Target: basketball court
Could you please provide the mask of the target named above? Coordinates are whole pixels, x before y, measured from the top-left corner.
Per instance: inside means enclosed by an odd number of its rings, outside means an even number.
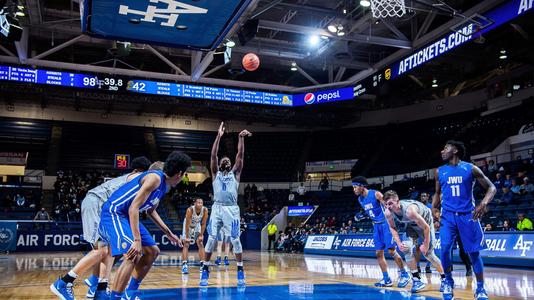
[[[254,144],[256,162],[267,159],[269,146],[283,141],[277,158],[253,164],[258,173],[274,165],[272,172],[250,177],[246,161],[243,174],[252,178],[240,185],[259,182],[276,189],[293,191],[302,182],[308,189],[298,194],[297,227],[313,219],[320,206],[306,203],[305,192],[331,195],[317,183],[330,171],[336,191],[349,191],[350,200],[323,205],[331,215],[347,213],[346,202],[354,201],[349,180],[358,160],[372,161],[366,170],[372,172],[380,162],[374,152],[354,159],[349,154],[312,161],[305,160],[316,145],[307,135],[312,130],[330,129],[325,138],[342,128],[384,126],[446,116],[441,111],[465,112],[470,109],[488,109],[476,117],[520,106],[514,95],[532,100],[532,86],[513,84],[495,103],[485,97],[507,70],[525,67],[532,74],[531,42],[534,31],[532,24],[532,0],[444,1],[373,0],[369,1],[287,0],[75,0],[62,3],[40,0],[0,0],[0,92],[6,108],[0,111],[2,138],[6,140],[0,152],[2,187],[11,188],[29,184],[31,189],[47,190],[52,200],[59,169],[101,169],[124,172],[129,168],[130,151],[149,155],[153,161],[162,159],[177,148],[194,156],[190,172],[194,186],[209,178],[210,147],[221,120],[228,121],[228,135],[248,126],[267,134],[266,142]],[[427,288],[415,294],[408,288],[380,288],[373,286],[383,275],[370,245],[372,224],[361,225],[360,232],[311,233],[306,239],[320,238],[311,253],[282,253],[266,251],[266,224],[271,221],[287,227],[290,207],[286,201],[270,219],[243,227],[245,286],[237,286],[235,259],[227,266],[212,266],[208,287],[199,287],[201,273],[196,250],[190,251],[189,275],[182,274],[181,252],[158,232],[156,240],[162,250],[140,288],[139,299],[271,300],[442,299],[439,273],[421,274]],[[32,222],[33,209],[17,211],[6,208],[1,228],[0,299],[57,299],[49,285],[73,268],[89,247],[80,243],[81,220],[44,221],[46,228]],[[488,243],[485,289],[491,299],[534,299],[534,234],[502,232]],[[472,299],[477,287],[475,276],[466,277],[464,265],[454,264],[455,299]],[[429,166],[422,170],[380,174],[372,183],[386,187],[386,183],[401,182],[409,176],[433,179]],[[162,207],[178,236],[184,216],[177,213],[196,193]],[[106,137],[102,152],[116,143],[122,146],[102,160],[91,146],[101,142],[95,131]],[[73,288],[76,299],[86,299],[88,273],[80,275]],[[104,127],[83,129],[89,123],[136,127],[143,130],[123,129],[116,137]],[[42,160],[25,175],[28,155]],[[520,148],[522,157],[532,157],[534,137],[529,138],[529,149]],[[388,259],[388,272],[396,284],[397,266]],[[354,240],[367,239],[365,246],[342,242],[352,233]],[[522,57],[521,63],[502,64],[512,53]],[[534,201],[516,206],[518,211],[534,211]],[[508,217],[517,210],[504,208],[493,219]],[[417,136],[425,125],[404,132],[407,138]],[[437,136],[460,125],[445,122],[442,132],[432,132]],[[246,213],[243,186],[240,191],[241,216]],[[456,136],[479,124],[470,119]],[[390,112],[400,107],[412,107],[423,102],[429,105],[416,110],[409,108]],[[350,141],[342,137],[324,153]],[[228,140],[221,147],[236,149],[237,140]],[[473,157],[486,159],[497,146]],[[93,157],[93,165],[82,165],[82,156]],[[276,161],[286,159],[293,169],[287,170]],[[36,130],[26,135],[23,126],[35,126]],[[320,171],[294,170],[296,165]],[[19,178],[16,184],[8,183],[8,176]],[[211,192],[201,192],[205,199],[213,199]],[[283,140],[276,135],[294,131]],[[450,102],[461,97],[460,104],[448,106]],[[117,263],[109,281],[113,285]],[[49,200],[50,212],[57,201]],[[470,70],[459,73],[459,66]],[[363,110],[374,111],[363,117]],[[278,181],[279,173],[288,175]]]
[[[381,272],[373,258],[353,258],[349,257],[258,252],[247,252],[245,260],[247,283],[246,287],[236,287],[235,261],[231,261],[231,266],[213,267],[210,285],[206,288],[198,288],[200,269],[191,263],[189,275],[182,275],[180,269],[180,253],[163,251],[143,283],[140,296],[144,299],[255,299],[323,299],[327,300],[342,299],[442,299],[439,290],[440,277],[436,273],[425,275],[424,278],[429,284],[423,293],[412,294],[406,289],[392,288],[382,289],[373,287],[373,283],[381,278]],[[5,279],[0,285],[0,299],[57,299],[49,291],[49,284],[75,264],[80,257],[81,253],[56,252],[44,254],[12,254],[0,258],[0,269]],[[521,269],[516,271],[504,268],[486,267],[486,275],[487,289],[491,299],[528,299],[533,292],[534,286],[534,271]],[[464,276],[463,266],[455,266],[454,278],[457,285],[456,292],[458,299],[472,299],[474,278]],[[74,288],[76,298],[84,299],[87,287],[80,281]],[[397,273],[391,261],[389,261],[390,274]]]

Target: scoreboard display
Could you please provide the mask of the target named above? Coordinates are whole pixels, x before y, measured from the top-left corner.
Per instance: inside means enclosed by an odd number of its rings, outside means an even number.
[[[293,106],[293,95],[287,94],[210,86],[153,81],[134,79],[123,77],[107,76],[37,69],[14,66],[4,66],[0,65],[0,80],[67,87],[90,89],[96,89],[106,91],[117,91],[157,95],[171,96],[188,98],[225,101],[290,107]]]
[[[115,154],[114,159],[114,168],[117,169],[122,170],[129,169],[130,167],[130,155],[128,154]]]
[[[21,67],[7,66],[0,66],[0,80],[50,85],[80,88],[97,89],[111,91],[117,91],[127,84],[124,78],[120,78],[107,76],[99,76],[92,74],[85,74],[37,69]]]

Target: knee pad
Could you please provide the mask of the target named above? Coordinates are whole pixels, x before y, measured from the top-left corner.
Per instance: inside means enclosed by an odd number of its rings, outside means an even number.
[[[205,245],[205,252],[210,253],[212,252],[215,246],[216,242],[216,236],[210,235],[209,234],[208,239]]]
[[[239,237],[233,238],[232,236],[231,241],[232,246],[233,244],[233,251],[235,254],[239,254],[243,252],[242,245]]]

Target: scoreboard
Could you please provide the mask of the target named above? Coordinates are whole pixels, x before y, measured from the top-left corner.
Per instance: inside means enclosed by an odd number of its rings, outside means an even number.
[[[21,67],[7,66],[0,66],[0,80],[50,85],[69,87],[81,88],[98,89],[112,91],[117,91],[123,87],[126,83],[124,78],[122,78],[84,74],[37,69]]]
[[[198,99],[214,100],[289,107],[293,106],[293,95],[288,94],[218,87],[155,81],[151,81],[139,79],[131,79],[124,77],[107,76],[37,69],[14,66],[4,66],[0,65],[0,80],[67,87],[90,89],[95,89],[107,91],[123,91],[136,93],[171,96]]]

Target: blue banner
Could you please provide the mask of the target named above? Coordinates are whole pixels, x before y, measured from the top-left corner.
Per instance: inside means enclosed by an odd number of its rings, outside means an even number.
[[[344,88],[330,90],[326,90],[293,95],[293,106],[301,106],[306,105],[319,104],[344,100],[351,100],[354,98],[353,91],[353,87],[348,87]]]
[[[289,206],[288,209],[288,217],[307,216],[311,215],[313,212],[315,208],[314,206]]]
[[[484,14],[484,17],[476,20],[485,27],[479,30],[474,22],[466,23],[462,28],[458,28],[456,32],[453,32],[446,36],[416,51],[408,57],[396,62],[379,74],[383,78],[389,80],[401,75],[441,55],[469,41],[479,37],[480,35],[489,31],[511,20],[532,10],[533,1],[527,0],[511,0],[491,10]]]
[[[86,0],[80,2],[80,7],[82,19],[82,31],[94,36],[123,41],[133,41],[151,44],[155,44],[192,49],[205,49],[212,50],[217,47],[252,0],[200,1],[150,0]]]
[[[482,257],[508,258],[523,259],[534,259],[534,232],[515,232],[509,233],[491,232],[485,234],[485,241],[487,246],[486,250],[481,251]],[[354,235],[317,235],[309,236],[306,243],[305,250],[313,250],[314,254],[319,252],[316,250],[324,250],[329,254],[338,250],[340,254],[344,251],[374,251],[374,243],[372,234],[356,234]],[[435,249],[438,255],[441,248],[439,234],[438,232],[435,237],[437,241]]]
[[[33,252],[52,251],[79,251],[88,249],[89,245],[83,239],[81,231],[77,230],[46,230],[47,226],[53,226],[53,223],[47,223],[39,224],[39,229],[22,231],[16,232],[16,223],[4,223],[0,222],[0,251],[8,251],[2,248],[4,240],[12,243],[11,247],[9,251]],[[241,234],[241,239],[244,249],[260,249],[260,235],[261,231],[247,230]],[[150,232],[153,238],[161,250],[166,250],[181,251],[182,248],[172,245],[166,235],[157,229]],[[12,236],[9,232],[3,224],[6,224],[11,227]],[[197,250],[196,244],[190,246],[190,250]],[[207,242],[207,232],[203,240]]]
[[[16,249],[17,228],[17,224],[14,222],[0,222],[0,252],[13,251]]]

